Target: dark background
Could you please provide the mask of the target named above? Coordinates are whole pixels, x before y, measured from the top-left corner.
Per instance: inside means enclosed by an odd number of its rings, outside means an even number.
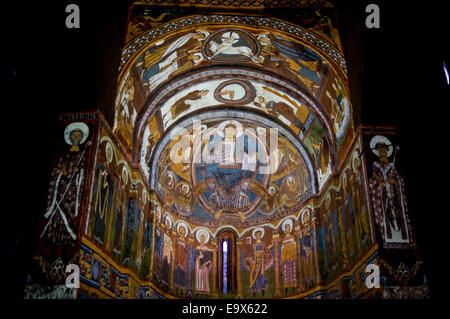
[[[2,211],[6,218],[2,223],[6,236],[7,291],[10,298],[21,298],[38,218],[43,214],[46,206],[48,184],[56,140],[60,136],[55,136],[57,113],[101,109],[107,118],[112,118],[113,105],[119,60],[124,38],[129,1],[82,0],[62,1],[2,3],[2,52],[8,55],[2,59],[2,73],[6,81],[2,104],[3,140],[3,170],[8,176],[2,182],[8,191],[2,200],[7,203]],[[336,1],[340,34],[348,66],[353,106],[358,110],[363,124],[398,126],[401,150],[397,158],[397,166],[405,180],[409,209],[419,248],[422,252],[433,299],[446,296],[441,294],[448,277],[444,256],[448,254],[448,208],[446,191],[448,174],[447,139],[449,96],[442,65],[443,58],[450,67],[449,51],[444,48],[449,39],[448,10],[444,1],[413,2],[409,1]],[[368,3],[377,3],[381,10],[381,29],[369,29],[365,28],[365,9]],[[67,29],[65,7],[71,3],[79,4],[81,14],[81,29]]]

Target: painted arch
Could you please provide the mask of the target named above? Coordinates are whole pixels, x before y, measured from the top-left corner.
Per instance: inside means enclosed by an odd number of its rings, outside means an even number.
[[[225,109],[206,111],[196,115],[186,117],[169,131],[159,143],[150,162],[150,188],[155,189],[161,203],[165,203],[165,209],[182,218],[189,218],[190,223],[200,223],[205,220],[219,226],[222,217],[241,219],[241,224],[245,221],[253,221],[288,210],[301,209],[304,202],[318,191],[318,183],[313,161],[304,145],[297,140],[289,131],[269,118],[246,111],[229,108]],[[230,145],[235,150],[233,160],[221,159],[227,155],[224,147]],[[227,126],[233,127],[232,139],[227,139]],[[220,156],[220,160],[210,160],[214,156]],[[242,152],[238,151],[241,142]]]
[[[244,16],[238,16],[232,23],[227,16],[204,16],[203,24],[194,15],[161,25],[136,38],[135,43],[129,43],[123,52],[128,52],[123,59],[115,108],[114,132],[148,180],[151,189],[157,192],[163,202],[166,196],[157,190],[160,182],[158,165],[163,162],[172,167],[168,160],[167,150],[171,135],[181,125],[187,135],[193,135],[192,128],[185,128],[187,122],[192,124],[194,120],[209,121],[216,120],[216,126],[230,118],[237,118],[249,129],[255,129],[255,118],[266,129],[277,127],[283,139],[279,141],[281,146],[285,142],[302,158],[298,163],[304,163],[307,189],[297,200],[298,207],[307,198],[318,193],[338,168],[341,153],[346,151],[340,146],[352,136],[351,109],[348,96],[345,64],[337,51],[329,50],[333,44],[319,35],[274,19],[258,20],[261,24],[257,27],[250,25]],[[177,174],[171,175],[182,186],[178,192],[190,193],[196,185],[193,176],[184,179],[182,174]],[[214,216],[208,216],[208,212],[213,210],[206,203],[205,195],[200,193],[190,201],[200,205],[206,215],[197,211],[197,215],[215,220]],[[251,216],[250,211],[265,215],[259,208],[261,200],[254,190],[251,194],[252,209],[240,211],[247,218]],[[170,208],[174,214],[185,215],[188,209],[179,203],[174,203]],[[267,194],[276,187],[258,180],[259,186]],[[233,211],[233,207],[225,205],[223,209]],[[221,184],[222,190],[233,191]],[[157,29],[161,31],[158,36],[153,32]],[[245,187],[257,185],[252,182]],[[288,208],[282,205],[281,211]],[[192,22],[186,27],[186,21]]]

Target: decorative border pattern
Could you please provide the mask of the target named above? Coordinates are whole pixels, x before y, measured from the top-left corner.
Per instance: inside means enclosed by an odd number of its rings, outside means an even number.
[[[202,0],[198,1],[188,0],[142,0],[140,1],[135,1],[139,4],[143,3],[151,5],[169,5],[190,6],[209,7],[244,8],[251,8],[255,9],[285,7],[297,8],[302,7],[334,7],[330,2],[323,0],[283,0],[279,1],[275,0]]]
[[[265,17],[226,15],[193,15],[170,21],[146,32],[131,42],[122,50],[122,54],[119,69],[121,71],[133,55],[150,42],[171,32],[181,30],[184,28],[198,26],[208,24],[214,24],[218,25],[223,24],[238,24],[252,26],[259,26],[269,28],[288,33],[306,42],[315,48],[326,57],[335,62],[338,67],[342,70],[344,75],[347,76],[347,66],[343,54],[331,43],[313,32],[292,24],[271,18]]]

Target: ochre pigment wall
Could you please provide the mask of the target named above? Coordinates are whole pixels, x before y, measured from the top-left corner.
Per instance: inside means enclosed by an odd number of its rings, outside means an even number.
[[[81,286],[75,297],[128,298],[190,297],[207,298],[235,297],[254,298],[289,297],[324,298],[357,297],[365,292],[363,287],[365,264],[376,260],[372,224],[367,203],[367,184],[362,162],[359,157],[360,145],[359,136],[354,142],[341,173],[331,179],[322,195],[311,199],[299,210],[281,219],[257,226],[237,228],[225,225],[218,228],[200,227],[167,213],[155,192],[149,191],[139,169],[132,166],[131,162],[124,153],[100,113],[92,113],[89,120],[82,121],[89,126],[89,136],[79,147],[78,152],[85,152],[85,164],[77,158],[66,158],[66,169],[75,163],[85,176],[78,193],[60,199],[59,206],[70,216],[74,216],[74,200],[79,203],[79,216],[73,219],[68,218],[68,223],[76,233],[76,240],[67,241],[67,245],[53,245],[52,251],[42,241],[35,254],[36,266],[28,290],[31,296],[45,295],[44,286],[53,284],[64,285],[66,264],[72,263],[80,265]],[[220,281],[220,240],[226,231],[232,238],[230,250],[233,256],[232,271],[233,288],[225,296]],[[49,192],[49,207],[52,207],[56,173],[62,170],[61,159],[56,164]],[[61,142],[61,158],[72,146]],[[43,217],[39,233],[45,228],[47,218]],[[71,121],[61,121],[62,131]],[[60,178],[59,188],[64,189]],[[60,233],[65,234],[64,229],[59,228]]]

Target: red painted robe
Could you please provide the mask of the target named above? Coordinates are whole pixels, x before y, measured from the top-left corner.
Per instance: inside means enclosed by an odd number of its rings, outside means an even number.
[[[407,212],[407,205],[405,195],[404,179],[400,176],[393,163],[373,162],[373,174],[369,181],[369,186],[371,195],[373,211],[375,216],[375,220],[386,247],[398,244],[414,247],[415,245],[411,231],[410,222]]]

